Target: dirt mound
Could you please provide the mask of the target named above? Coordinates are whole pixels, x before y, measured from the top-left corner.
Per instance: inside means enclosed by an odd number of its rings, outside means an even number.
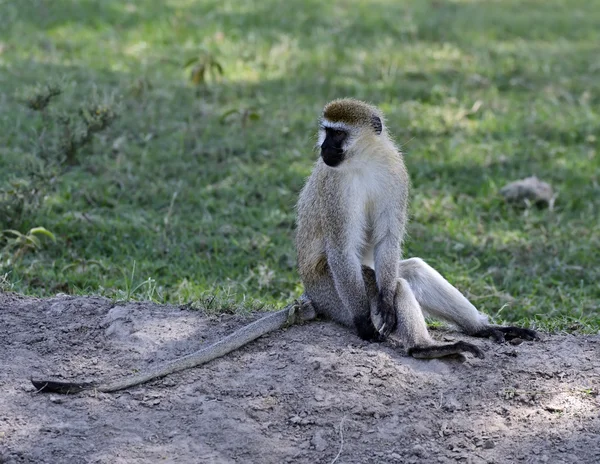
[[[251,319],[227,315],[209,319],[200,312],[144,303],[116,303],[106,299],[63,297],[41,300],[0,293],[0,463],[140,463],[144,462],[269,463],[393,463],[498,462],[600,463],[600,336],[544,336],[542,341],[515,346],[475,340],[487,352],[484,360],[470,358],[466,363],[413,360],[394,344],[366,344],[344,329],[328,322],[316,322],[272,334],[207,365],[115,394],[85,393],[72,396],[37,394],[28,380],[32,375],[72,380],[92,380],[121,377],[190,352],[247,323]],[[434,331],[437,338],[463,338],[451,332]]]

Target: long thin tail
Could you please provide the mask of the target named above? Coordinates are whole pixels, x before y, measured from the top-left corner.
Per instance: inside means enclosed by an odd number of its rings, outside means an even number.
[[[102,392],[112,392],[124,389],[166,376],[172,373],[201,365],[231,352],[262,336],[296,322],[314,320],[315,314],[310,304],[294,302],[282,310],[268,315],[242,328],[211,345],[183,357],[171,361],[145,373],[122,379],[117,381],[105,383],[85,382],[60,382],[49,380],[30,380],[39,392],[48,392],[64,394],[71,394],[93,389]]]

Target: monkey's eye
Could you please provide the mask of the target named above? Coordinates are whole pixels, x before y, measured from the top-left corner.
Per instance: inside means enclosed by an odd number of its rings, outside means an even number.
[[[342,130],[335,130],[334,129],[333,134],[334,137],[339,139],[347,137],[346,136],[346,132]]]

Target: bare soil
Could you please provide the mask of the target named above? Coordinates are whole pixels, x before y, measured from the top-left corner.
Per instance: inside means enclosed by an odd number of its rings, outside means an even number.
[[[254,319],[230,315],[209,318],[200,311],[143,303],[117,303],[101,298],[62,297],[40,300],[0,292],[0,463],[333,463],[441,463],[452,462],[483,463],[600,463],[600,336],[544,335],[540,342],[515,345],[475,340],[487,352],[484,360],[469,358],[467,362],[411,359],[396,344],[366,344],[345,329],[328,322],[315,322],[274,333],[207,365],[118,393],[88,392],[70,396],[37,393],[28,380],[31,376],[75,380],[93,380],[121,377],[195,350]],[[458,339],[463,337],[453,332],[433,331],[436,338]]]

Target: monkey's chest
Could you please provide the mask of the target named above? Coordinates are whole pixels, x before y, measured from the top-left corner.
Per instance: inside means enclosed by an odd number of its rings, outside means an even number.
[[[364,208],[365,214],[359,222],[360,237],[358,241],[359,246],[358,253],[361,263],[374,269],[374,256],[376,244],[393,237],[398,236],[398,221],[394,210],[387,210],[377,207],[381,204],[373,203],[367,203]]]
[[[352,199],[349,215],[353,218],[351,219],[355,249],[362,264],[374,268],[374,255],[375,245],[385,237],[389,235],[394,224],[395,211],[388,205],[397,203],[393,201],[394,189],[389,187],[391,182],[388,177],[375,175],[367,169],[364,173],[355,176],[347,186],[346,198]]]

